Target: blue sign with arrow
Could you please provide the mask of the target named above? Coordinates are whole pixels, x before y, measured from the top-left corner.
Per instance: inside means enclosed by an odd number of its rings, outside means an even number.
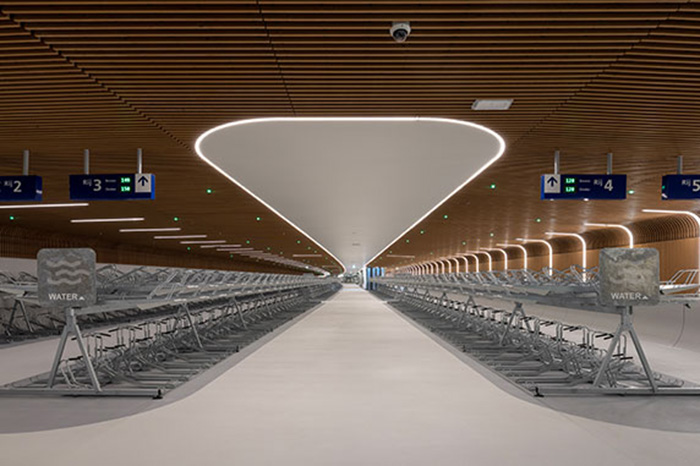
[[[13,202],[42,201],[43,192],[42,187],[42,177],[34,175],[25,175],[23,176],[0,176],[0,201]]]
[[[155,174],[140,173],[138,174],[107,174],[85,175],[70,175],[70,199],[87,201],[94,200],[150,200],[155,199]]]
[[[557,174],[546,174],[541,176],[541,199],[563,199],[574,200],[589,199],[622,200],[626,199],[627,190],[626,187],[626,175],[598,174],[587,175]]]

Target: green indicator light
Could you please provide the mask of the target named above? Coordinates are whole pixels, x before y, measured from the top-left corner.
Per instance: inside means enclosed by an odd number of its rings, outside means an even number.
[[[233,255],[232,253],[230,256],[230,257],[232,260],[234,256]]]
[[[489,185],[490,189],[496,189],[496,185],[497,184],[493,183]]]
[[[212,194],[213,192],[213,190],[211,188],[207,188],[206,191],[207,194]]]
[[[666,188],[666,186],[664,185],[662,185],[662,190],[665,190]]]
[[[296,240],[297,244],[301,244],[301,240],[297,240],[297,242]]]
[[[268,247],[265,249],[270,250],[271,250],[271,247]]]
[[[179,217],[175,216],[174,218],[173,216],[173,221],[177,222],[181,219]]]
[[[636,192],[635,191],[634,189],[630,189],[629,191],[628,189],[628,194],[632,195]]]
[[[448,215],[446,213],[444,216],[443,214],[443,219],[448,219]]]
[[[11,215],[10,214],[9,219],[10,221],[14,221],[15,220],[15,216]]]
[[[261,221],[261,217],[257,216],[259,217],[256,217],[256,221]]]
[[[420,233],[421,235],[425,233],[425,231],[424,230],[420,230]]]
[[[574,193],[576,192],[576,188],[572,186],[566,186],[565,188],[565,192],[568,193]]]
[[[189,245],[187,248],[188,251],[191,251],[191,247]]]
[[[406,243],[410,243],[410,240],[408,239],[406,239]]]
[[[576,178],[565,178],[565,184],[572,184],[576,183]]]
[[[467,244],[466,241],[462,241],[462,243],[461,243],[463,246]]]
[[[536,224],[537,223],[541,223],[542,219],[538,217],[538,218],[535,219]]]
[[[246,244],[250,244],[250,240],[246,240]]]
[[[433,252],[430,252],[430,255],[433,255]]]
[[[121,181],[122,184],[130,184],[131,182],[131,178],[129,177],[121,177],[120,181]]]
[[[489,235],[490,237],[494,237],[495,235],[492,231]]]
[[[121,186],[121,192],[129,192],[131,191],[131,187],[129,186]]]

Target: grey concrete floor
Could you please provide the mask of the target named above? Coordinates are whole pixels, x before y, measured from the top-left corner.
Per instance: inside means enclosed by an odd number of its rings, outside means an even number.
[[[557,411],[495,383],[479,369],[467,364],[364,290],[348,288],[197,392],[159,408],[108,421],[60,429],[0,435],[0,463],[10,465],[121,465],[126,464],[225,465],[493,465],[590,465],[694,465],[700,463],[700,434],[631,427]]]

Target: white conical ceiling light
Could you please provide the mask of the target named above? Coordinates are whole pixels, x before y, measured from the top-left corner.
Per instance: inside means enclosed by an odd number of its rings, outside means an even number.
[[[232,122],[210,129],[197,139],[195,149],[201,158],[283,218],[302,233],[321,245],[327,253],[349,268],[351,264],[370,262],[399,237],[428,215],[501,156],[506,144],[496,132],[479,125],[462,121],[437,118],[340,118],[265,118]]]

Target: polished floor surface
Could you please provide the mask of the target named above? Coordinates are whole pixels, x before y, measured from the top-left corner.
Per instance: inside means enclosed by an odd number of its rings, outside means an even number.
[[[346,289],[197,392],[162,407],[108,421],[60,429],[0,435],[1,464],[13,465],[122,465],[126,464],[209,465],[538,465],[692,465],[700,463],[700,434],[630,427],[555,411],[484,375],[482,370],[465,363],[372,295],[355,287]],[[76,399],[76,409],[87,409]]]

